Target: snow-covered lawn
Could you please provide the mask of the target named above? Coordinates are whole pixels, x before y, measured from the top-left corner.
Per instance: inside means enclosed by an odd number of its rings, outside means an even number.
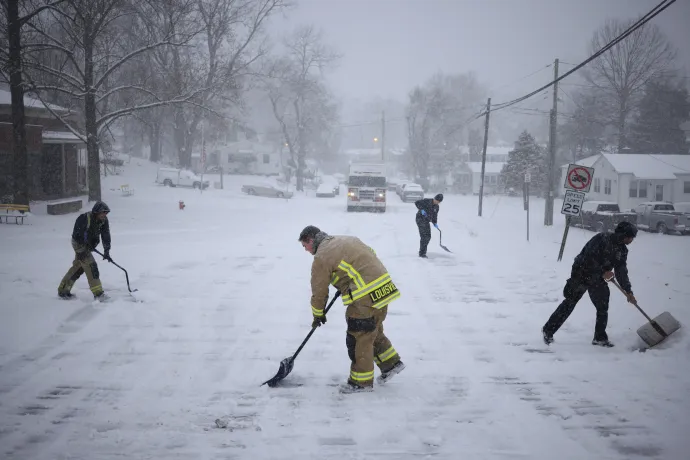
[[[345,213],[345,194],[328,200],[300,194],[289,200],[245,196],[239,190],[246,177],[225,176],[225,190],[195,191],[154,185],[155,167],[134,158],[122,175],[104,178],[104,200],[111,206],[112,258],[127,269],[140,304],[128,300],[124,274],[112,265],[98,261],[104,286],[116,298],[108,304],[93,304],[84,278],[75,285],[76,301],[58,301],[55,288],[74,257],[69,242],[75,215],[47,216],[39,204],[25,226],[1,225],[0,233],[0,459],[412,459],[688,459],[690,450],[690,338],[683,328],[660,347],[642,353],[635,330],[646,321],[617,291],[612,291],[608,333],[616,348],[591,347],[595,311],[586,295],[549,348],[542,343],[540,328],[559,303],[572,260],[593,233],[572,228],[562,263],[556,261],[564,222],[559,214],[553,227],[543,227],[543,201],[532,200],[530,239],[527,243],[521,198],[486,197],[483,218],[477,217],[477,197],[449,196],[442,203],[439,222],[449,254],[440,249],[435,229],[427,260],[419,259],[413,204],[403,204],[392,192],[387,214]],[[284,388],[258,386],[276,373],[280,360],[291,355],[310,329],[309,282],[311,258],[296,240],[301,229],[311,223],[332,234],[356,234],[377,251],[403,295],[391,305],[385,328],[408,369],[372,393],[341,396],[335,387],[347,378],[349,362],[345,346],[344,307],[339,303],[299,356]],[[652,317],[668,309],[683,325],[690,325],[690,238],[641,233],[630,247],[630,276],[637,299]],[[134,196],[122,197],[118,186],[127,183],[135,189]],[[215,418],[227,420],[230,429],[215,429]]]

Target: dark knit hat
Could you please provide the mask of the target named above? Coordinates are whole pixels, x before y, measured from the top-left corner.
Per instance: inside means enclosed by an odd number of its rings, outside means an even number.
[[[438,194],[433,198],[437,201],[442,202],[444,197],[443,194],[440,193]]]
[[[635,224],[625,221],[618,223],[615,229],[615,233],[623,236],[624,237],[628,237],[635,238],[637,234],[638,230]]]
[[[317,234],[321,232],[321,230],[317,227],[312,225],[308,225],[310,226],[305,227],[300,234],[299,237],[298,241],[302,242],[309,238],[314,238]]]

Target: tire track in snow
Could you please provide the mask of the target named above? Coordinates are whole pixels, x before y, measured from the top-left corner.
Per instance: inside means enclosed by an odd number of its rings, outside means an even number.
[[[136,451],[169,451],[171,458],[190,448],[193,439],[185,433],[186,418],[179,417],[181,411],[195,413],[199,423],[211,421],[227,395],[217,389],[227,387],[227,375],[233,368],[239,375],[245,355],[234,359],[231,355],[238,338],[248,342],[252,332],[235,326],[236,314],[246,311],[241,290],[247,286],[253,277],[263,277],[273,265],[258,257],[247,260],[239,259],[235,279],[224,286],[222,272],[218,272],[217,282],[211,282],[216,299],[209,298],[196,302],[177,296],[179,281],[172,277],[167,281],[169,289],[158,289],[170,296],[148,304],[142,310],[139,304],[129,304],[132,308],[109,312],[105,334],[97,330],[80,334],[81,341],[73,340],[69,347],[63,349],[62,373],[74,376],[69,384],[76,390],[68,402],[50,401],[41,405],[32,402],[51,389],[43,389],[41,382],[28,385],[18,399],[24,417],[40,414],[44,423],[37,427],[24,425],[21,436],[5,437],[1,446],[11,445],[10,450],[35,458],[51,451],[84,453],[100,446],[101,452],[116,451],[113,435],[120,433],[132,439],[126,448]],[[179,433],[166,442],[158,420],[167,418],[166,429]],[[150,432],[152,440],[139,439],[137,435],[142,429]],[[51,375],[46,382],[60,381],[59,377]],[[99,422],[106,413],[112,422]],[[45,371],[57,372],[48,365]],[[35,382],[44,372],[32,377]],[[70,423],[60,425],[62,418]],[[223,296],[224,288],[231,292]],[[249,324],[241,319],[238,324]]]
[[[468,343],[473,349],[475,362],[488,364],[485,384],[494,386],[518,399],[523,405],[530,404],[535,413],[547,420],[554,421],[561,432],[560,437],[566,437],[582,445],[590,458],[596,456],[609,448],[622,458],[646,458],[659,456],[663,451],[650,434],[651,430],[642,424],[631,422],[631,417],[591,396],[596,390],[583,390],[583,386],[592,388],[580,380],[575,381],[576,388],[562,382],[557,383],[526,375],[525,370],[533,360],[546,366],[555,361],[564,361],[561,357],[554,355],[553,351],[541,343],[539,332],[529,333],[532,323],[531,318],[515,317],[509,302],[505,301],[487,305],[483,312],[475,312],[470,322],[487,325],[486,333],[489,337],[498,334],[509,337],[514,329],[531,336],[529,340],[510,340],[506,343],[489,345],[487,341]],[[491,286],[495,299],[513,299],[521,303],[526,296],[528,301],[551,302],[552,298],[543,294],[544,284],[541,280],[545,279],[551,284],[556,276],[552,270],[542,269],[541,276],[530,273],[526,276],[516,273],[517,277],[504,282],[505,278],[499,273],[490,284],[479,270],[475,272],[475,283],[479,286]],[[481,247],[467,246],[470,257],[480,260]],[[516,372],[513,362],[522,362],[521,370]],[[484,260],[482,264],[493,264],[491,260]],[[507,318],[513,320],[508,328]],[[526,362],[526,356],[530,356],[530,363]]]
[[[26,380],[46,366],[48,362],[59,359],[65,355],[60,350],[64,347],[69,347],[71,340],[106,308],[113,303],[95,305],[91,301],[75,311],[59,324],[55,332],[30,351],[14,358],[0,365],[0,398],[9,398],[12,392],[24,384]],[[67,301],[56,299],[56,302],[66,303]]]
[[[441,340],[443,349],[462,350],[468,357],[459,371],[462,375],[467,375],[468,401],[477,402],[463,405],[462,412],[471,408],[471,413],[463,418],[464,423],[470,425],[469,429],[476,431],[476,438],[490,439],[498,417],[502,420],[520,418],[514,423],[534,427],[527,434],[523,433],[523,439],[508,434],[492,442],[491,447],[501,452],[511,452],[516,455],[534,456],[536,450],[546,451],[543,439],[547,432],[551,440],[572,445],[571,458],[582,458],[584,452],[575,441],[571,441],[556,427],[536,413],[525,418],[524,412],[505,411],[514,405],[512,401],[505,402],[505,407],[499,407],[490,403],[498,399],[493,386],[494,380],[490,378],[502,365],[503,356],[496,356],[496,346],[488,346],[495,334],[501,332],[502,324],[513,315],[506,311],[510,294],[493,283],[488,283],[474,262],[481,260],[474,246],[468,241],[464,246],[461,241],[459,254],[430,252],[428,261],[420,260],[421,263],[431,263],[432,267],[421,265],[418,277],[424,280],[423,284],[428,287],[431,304],[426,310],[439,319],[432,320],[438,327],[433,339],[452,338],[456,340]],[[509,427],[502,433],[513,433]],[[449,426],[448,419],[441,426]],[[534,442],[525,442],[530,438]]]

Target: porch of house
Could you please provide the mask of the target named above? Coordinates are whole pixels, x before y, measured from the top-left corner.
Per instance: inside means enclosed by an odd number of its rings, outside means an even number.
[[[86,191],[87,186],[86,175],[86,156],[84,152],[85,146],[81,139],[69,132],[43,131],[42,136],[42,145],[39,154],[29,154],[29,170],[31,185],[31,200],[52,200],[78,196]]]

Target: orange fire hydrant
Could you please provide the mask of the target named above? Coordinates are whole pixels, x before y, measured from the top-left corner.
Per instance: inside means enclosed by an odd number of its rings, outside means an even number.
[[[185,206],[184,201],[180,200],[179,203],[179,208],[180,210],[184,210]]]

